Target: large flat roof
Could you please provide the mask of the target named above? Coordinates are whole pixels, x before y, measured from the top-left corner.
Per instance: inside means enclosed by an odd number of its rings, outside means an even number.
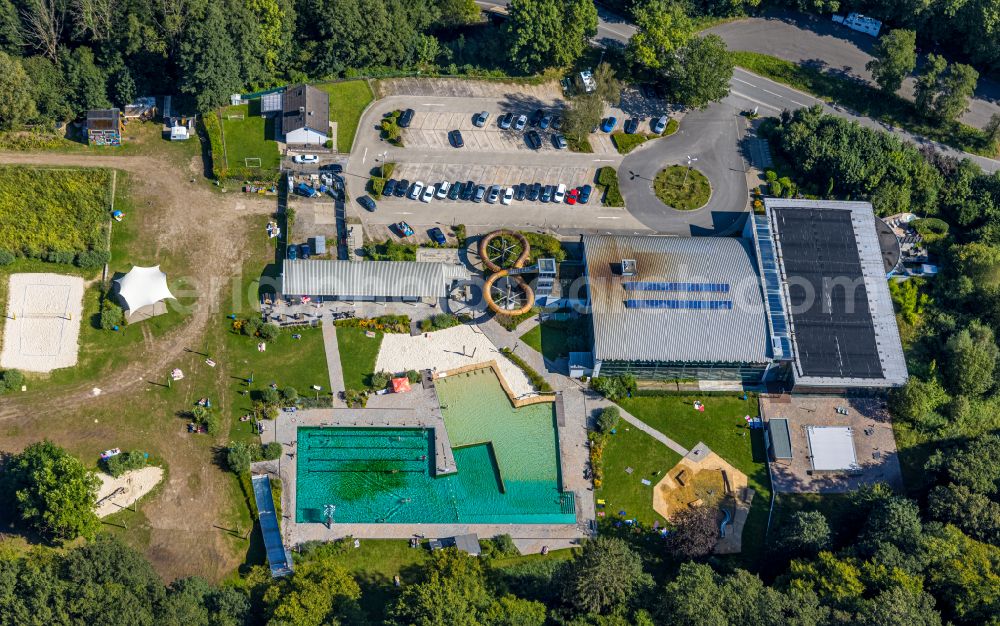
[[[453,280],[466,278],[470,275],[463,267],[442,263],[402,261],[349,261],[314,259],[303,260],[284,260],[282,293],[291,296],[321,296],[397,298],[442,298],[447,296],[447,288]]]
[[[594,359],[603,360],[722,363],[766,363],[770,361],[769,342],[760,282],[749,242],[743,239],[704,237],[690,238],[602,235],[583,237],[594,331]],[[635,260],[635,275],[622,276],[623,260]]]
[[[905,363],[890,296],[872,206],[866,202],[766,199],[766,204],[783,284],[795,354],[795,381],[798,385],[827,387],[850,386],[891,386],[903,384],[907,377]]]
[[[853,430],[849,427],[830,427],[810,426],[806,428],[810,451],[812,458],[812,466],[814,471],[850,471],[860,469],[857,460],[853,437]]]

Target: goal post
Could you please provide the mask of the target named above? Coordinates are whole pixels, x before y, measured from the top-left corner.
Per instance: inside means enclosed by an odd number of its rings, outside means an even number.
[[[249,168],[249,167],[260,168],[262,164],[261,158],[257,157],[247,157],[243,160],[245,161],[245,166]]]
[[[229,120],[241,120],[245,119],[245,115],[241,113],[236,113],[232,114],[226,114],[226,119]]]

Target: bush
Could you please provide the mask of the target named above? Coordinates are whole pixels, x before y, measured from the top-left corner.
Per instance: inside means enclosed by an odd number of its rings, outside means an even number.
[[[336,326],[357,328],[388,333],[394,333],[401,334],[410,332],[410,326],[411,322],[409,317],[405,315],[386,315],[373,318],[353,318],[335,321]]]
[[[262,454],[263,460],[276,460],[282,455],[282,447],[280,443],[276,442],[270,442],[262,447]]]
[[[110,260],[110,253],[106,251],[90,250],[78,252],[74,263],[79,267],[86,269],[94,269],[102,266]]]
[[[293,404],[297,401],[298,397],[298,393],[296,389],[292,387],[286,387],[280,391],[283,399],[286,404]]]
[[[70,250],[50,250],[47,255],[46,259],[48,262],[62,264],[73,264],[77,253]]]
[[[100,325],[103,330],[111,330],[122,324],[124,315],[121,307],[107,299],[105,299],[101,306]]]
[[[324,142],[324,147],[328,149],[332,149],[333,147],[333,143],[332,139],[329,139]]]
[[[464,224],[457,224],[452,227],[452,231],[458,242],[459,247],[462,247],[465,243],[466,238],[467,236],[466,232],[466,228]]]
[[[253,458],[252,446],[257,444],[239,441],[231,442],[226,450],[226,466],[233,472],[239,474],[249,471]]]
[[[219,417],[213,412],[209,412],[203,421],[207,434],[214,436],[220,433],[221,427],[221,423]]]
[[[408,370],[405,375],[408,380],[411,384],[415,384],[421,382],[421,376],[419,372],[415,370]]]
[[[147,456],[145,452],[137,450],[123,452],[110,458],[101,460],[101,466],[104,471],[114,477],[118,477],[129,471],[139,469],[146,466],[147,460]]]
[[[8,265],[13,263],[16,257],[13,253],[8,250],[0,249],[0,266]]]
[[[242,321],[240,328],[242,334],[253,337],[256,336],[264,324],[260,318],[255,316]]]
[[[602,433],[608,433],[616,428],[620,419],[620,409],[616,406],[610,406],[604,408],[598,416],[596,426],[598,431]]]
[[[602,377],[591,378],[590,387],[607,398],[613,401],[619,400],[636,392],[637,388],[635,377],[631,375],[618,375],[620,376]]]
[[[222,141],[222,134],[221,123],[217,115],[214,111],[203,113],[199,116],[206,135],[209,140],[210,148],[209,153],[211,158],[213,175],[219,182],[228,178],[229,173],[225,163],[225,152]]]
[[[943,220],[936,218],[926,218],[913,220],[910,225],[922,236],[925,242],[929,244],[947,237],[949,232],[949,224]]]
[[[557,262],[561,262],[565,260],[567,255],[559,239],[553,236],[540,233],[521,231],[521,233],[527,240],[530,248],[529,263],[534,263],[540,258],[554,258]]]
[[[384,187],[387,179],[380,177],[370,177],[370,187],[371,195],[376,198],[381,198],[383,193]]]
[[[272,323],[262,323],[257,333],[264,341],[272,341],[277,338],[280,333],[280,328],[276,325]]]
[[[4,393],[4,391],[14,391],[20,389],[24,382],[24,375],[18,369],[9,369],[0,374],[0,383],[4,387],[0,390],[0,394]]]
[[[265,405],[273,406],[277,406],[281,404],[281,393],[276,389],[269,387],[261,391],[261,399]]]
[[[364,408],[367,401],[367,396],[363,393],[359,391],[351,389],[345,390],[345,401],[349,408]]]
[[[490,556],[501,557],[510,557],[517,556],[520,554],[510,534],[502,534],[486,540],[487,547]]]
[[[419,327],[422,332],[430,332],[449,328],[460,325],[462,322],[460,318],[452,314],[442,313],[430,317],[421,321]]]
[[[605,193],[603,202],[605,206],[616,207],[624,207],[624,200],[620,192],[617,172],[613,167],[605,166],[598,170],[597,184],[605,189]]]
[[[540,392],[547,393],[552,392],[552,388],[546,380],[525,361],[508,348],[502,348],[501,353],[509,359],[523,371],[528,378],[532,386]]]
[[[621,131],[617,131],[611,134],[612,140],[617,150],[621,154],[628,154],[637,147],[652,138],[656,137],[656,135],[649,135],[642,133],[625,133]]]
[[[370,385],[372,389],[377,390],[385,389],[391,381],[392,376],[389,372],[383,371],[372,373],[370,380]]]

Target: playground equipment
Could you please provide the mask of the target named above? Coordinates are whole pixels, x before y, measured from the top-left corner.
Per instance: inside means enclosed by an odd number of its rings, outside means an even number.
[[[484,298],[489,309],[495,313],[516,316],[526,313],[535,305],[535,292],[521,275],[531,273],[544,274],[548,279],[547,284],[550,289],[555,275],[555,261],[551,259],[540,259],[536,265],[524,267],[530,255],[530,246],[525,236],[518,232],[502,229],[487,234],[479,241],[478,252],[485,268],[491,272],[484,286]],[[521,252],[514,256],[519,247]]]

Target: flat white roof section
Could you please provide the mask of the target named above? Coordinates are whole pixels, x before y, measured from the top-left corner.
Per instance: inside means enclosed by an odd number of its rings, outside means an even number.
[[[825,472],[851,471],[860,470],[856,455],[853,436],[853,429],[849,427],[824,427],[808,426],[807,433],[813,470]]]

